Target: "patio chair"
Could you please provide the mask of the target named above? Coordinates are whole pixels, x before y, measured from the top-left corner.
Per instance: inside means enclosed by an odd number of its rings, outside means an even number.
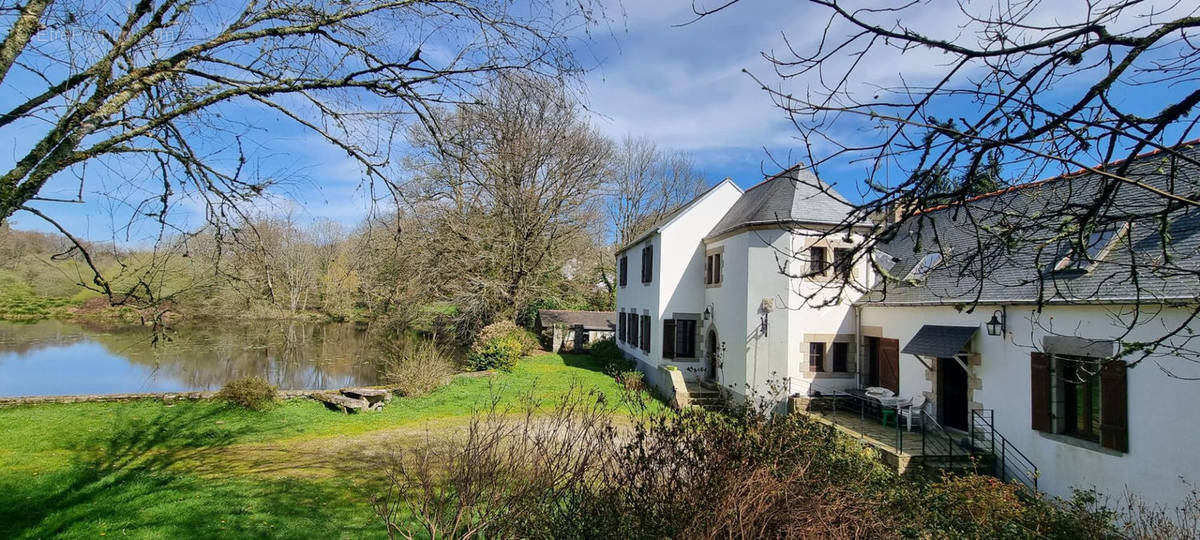
[[[905,402],[900,403],[897,409],[900,418],[904,419],[906,423],[906,427],[907,431],[911,431],[914,417],[920,421],[920,417],[928,403],[927,398],[923,395],[919,395],[911,398]]]

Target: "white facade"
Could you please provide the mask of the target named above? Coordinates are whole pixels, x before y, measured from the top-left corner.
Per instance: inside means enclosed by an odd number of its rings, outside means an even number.
[[[1183,379],[1200,377],[1200,366],[1179,358],[1155,354],[1127,370],[1128,450],[1121,453],[1069,435],[1040,432],[1031,428],[1031,352],[1054,351],[1054,338],[1075,336],[1089,340],[1150,340],[1162,335],[1165,329],[1183,323],[1192,310],[1183,307],[1142,312],[1148,322],[1122,338],[1133,308],[1119,305],[1047,306],[1040,313],[1032,306],[979,306],[971,313],[963,313],[950,306],[863,306],[861,317],[863,334],[899,339],[901,348],[925,324],[980,327],[967,349],[971,352],[969,400],[971,407],[994,410],[995,427],[1039,468],[1039,488],[1056,496],[1069,496],[1072,488],[1093,489],[1116,499],[1131,491],[1150,501],[1172,506],[1179,504],[1200,478],[1196,460],[1200,446],[1200,431],[1189,416],[1200,404],[1195,381]],[[924,394],[937,403],[936,376],[913,355],[900,355],[900,396]],[[984,325],[998,308],[1006,312],[1007,332],[1002,336],[989,336]]]
[[[978,306],[969,314],[949,305],[893,305],[854,303],[872,283],[866,263],[857,264],[850,277],[860,288],[842,289],[843,301],[825,304],[811,293],[837,294],[827,286],[843,277],[833,274],[799,279],[807,250],[815,245],[831,250],[863,239],[824,236],[820,225],[795,222],[744,225],[713,236],[709,233],[744,193],[727,179],[639,240],[624,247],[616,256],[627,258],[627,283],[617,291],[617,311],[650,318],[649,350],[618,340],[622,349],[646,373],[648,382],[663,387],[659,367],[676,365],[688,380],[712,379],[736,399],[811,395],[880,383],[880,368],[868,368],[868,350],[878,359],[879,340],[896,340],[901,352],[924,325],[977,327],[962,357],[967,368],[964,406],[972,410],[991,409],[995,429],[1039,468],[1039,488],[1054,495],[1069,496],[1072,488],[1093,488],[1115,499],[1129,490],[1154,503],[1177,505],[1200,477],[1195,457],[1200,455],[1200,431],[1187,416],[1200,405],[1199,383],[1180,377],[1200,377],[1200,366],[1172,357],[1151,357],[1127,370],[1127,451],[1120,451],[1069,435],[1032,429],[1031,353],[1040,352],[1088,356],[1092,353],[1069,350],[1083,339],[1101,343],[1123,341],[1151,339],[1184,322],[1191,308],[1167,308],[1143,315],[1132,334],[1127,333],[1128,305],[1050,305],[1038,311],[1032,306]],[[900,397],[926,396],[936,416],[949,400],[940,400],[936,360],[900,353],[896,389]],[[696,320],[696,358],[664,359],[662,344],[665,320]],[[642,247],[653,245],[654,271],[649,284],[640,281]],[[997,309],[1007,314],[1005,335],[989,336],[984,325]],[[706,263],[713,254],[721,255],[721,282],[706,285]],[[809,355],[813,343],[823,344],[825,357],[820,371],[812,368]],[[834,344],[845,353],[845,369],[835,370],[832,360]],[[1060,407],[1064,397],[1056,390],[1053,407]],[[718,369],[710,372],[709,359],[716,355]]]

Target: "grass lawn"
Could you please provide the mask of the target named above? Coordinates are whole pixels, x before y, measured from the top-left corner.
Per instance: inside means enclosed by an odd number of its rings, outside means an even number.
[[[369,509],[369,496],[379,481],[370,469],[371,456],[463,427],[473,413],[498,399],[502,406],[518,406],[527,395],[549,402],[566,394],[572,386],[604,394],[612,404],[620,401],[620,387],[586,356],[549,354],[525,359],[512,372],[484,378],[456,378],[452,384],[421,398],[396,398],[382,412],[347,415],[331,412],[312,400],[292,400],[264,413],[235,409],[218,402],[163,403],[156,401],[35,405],[0,408],[0,538],[180,538],[366,538],[383,537],[384,530]]]

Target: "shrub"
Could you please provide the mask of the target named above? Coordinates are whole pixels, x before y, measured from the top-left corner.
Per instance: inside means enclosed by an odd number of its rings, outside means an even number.
[[[539,344],[537,339],[533,334],[509,321],[500,321],[487,326],[480,332],[475,341],[468,356],[468,363],[472,369],[479,371],[491,369],[511,370],[521,357],[532,352],[538,348]]]
[[[623,352],[621,352],[617,344],[611,339],[605,339],[594,342],[591,346],[590,354],[601,366],[605,373],[611,376],[616,377],[623,372],[630,371],[634,368],[633,362],[626,359]]]
[[[434,340],[414,338],[390,340],[381,347],[384,351],[383,372],[383,381],[402,395],[412,397],[425,395],[448,383],[457,370],[457,363],[452,354]]]
[[[258,376],[249,376],[230,381],[224,385],[216,395],[216,397],[234,405],[252,410],[261,411],[266,409],[275,403],[278,397],[276,388],[263,378]]]
[[[624,371],[619,373],[616,378],[618,382],[622,385],[625,390],[630,391],[640,391],[645,389],[644,378],[644,374],[639,371],[633,370],[631,371]]]

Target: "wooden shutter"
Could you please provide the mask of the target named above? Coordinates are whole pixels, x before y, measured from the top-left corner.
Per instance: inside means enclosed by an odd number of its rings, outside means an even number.
[[[621,311],[618,315],[618,340],[624,343],[626,334],[626,313]]]
[[[641,332],[641,350],[648,352],[651,350],[651,318],[647,315],[642,315],[641,320],[642,325]]]
[[[1052,432],[1051,399],[1051,383],[1052,379],[1050,362],[1052,357],[1048,354],[1039,352],[1032,352],[1030,357],[1031,375],[1031,393],[1032,429],[1044,432]]]
[[[1100,414],[1101,418],[1100,431],[1100,443],[1103,447],[1122,452],[1128,452],[1127,370],[1127,366],[1124,361],[1118,360],[1105,361],[1100,373]]]
[[[676,323],[674,319],[664,319],[663,324],[662,354],[664,358],[675,358],[675,345]]]
[[[879,346],[878,355],[879,371],[878,384],[882,387],[890,389],[894,392],[899,393],[899,341],[894,339],[879,338],[878,342]]]
[[[619,263],[619,286],[627,286],[628,266],[628,256],[621,256]]]
[[[648,283],[652,281],[653,269],[653,245],[646,245],[642,251],[642,275],[641,279],[643,283]]]

